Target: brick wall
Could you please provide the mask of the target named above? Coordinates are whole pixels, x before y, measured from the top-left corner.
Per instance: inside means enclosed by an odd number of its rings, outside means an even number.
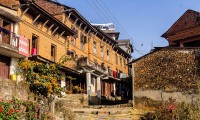
[[[33,0],[36,4],[51,14],[55,16],[54,17],[63,22],[63,16],[64,18],[63,14],[65,14],[61,11],[64,11],[64,7],[56,4],[53,4],[49,2],[46,0]]]
[[[1,4],[6,6],[12,8],[12,5],[16,5],[19,4],[19,0],[0,0],[0,2]]]
[[[194,36],[199,36],[200,34],[199,19],[200,21],[199,17],[200,19],[199,14],[200,13],[192,10],[188,10],[174,23],[164,35],[165,39],[166,37],[170,45],[176,44],[173,42],[177,40],[178,40],[186,42],[191,40],[190,38]],[[189,39],[186,39],[187,38]]]

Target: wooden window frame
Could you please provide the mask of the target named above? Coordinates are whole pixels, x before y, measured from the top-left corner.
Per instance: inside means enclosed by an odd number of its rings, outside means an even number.
[[[52,44],[51,45],[51,60],[54,62],[56,62],[56,50],[57,52],[56,48],[57,49],[56,45]],[[55,49],[52,49],[53,48]],[[53,50],[53,51],[52,52],[52,50]]]

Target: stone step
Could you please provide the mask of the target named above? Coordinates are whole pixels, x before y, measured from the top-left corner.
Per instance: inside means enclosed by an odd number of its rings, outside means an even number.
[[[77,119],[77,120],[81,119],[82,120],[89,120],[87,119],[94,120],[139,120],[140,118],[144,113],[144,111],[134,109],[130,108],[125,108],[127,109],[123,108],[115,109],[111,108],[101,109],[93,109],[89,108],[91,109],[84,108],[86,109],[81,109],[77,110],[79,109],[74,110],[74,113],[78,116]]]
[[[92,108],[96,109],[107,108],[126,108],[124,107],[132,108],[132,104],[128,103],[129,104],[125,104],[113,105],[94,105],[84,106],[84,108]]]

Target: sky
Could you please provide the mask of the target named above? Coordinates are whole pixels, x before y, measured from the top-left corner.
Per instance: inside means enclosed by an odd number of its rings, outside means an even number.
[[[168,45],[168,42],[160,36],[164,33],[171,27],[174,22],[176,22],[186,10],[191,9],[200,12],[200,0],[56,0],[59,2],[74,8],[78,10],[89,22],[94,23],[114,23],[115,27],[115,31],[121,32],[120,39],[131,39],[132,43],[134,47],[134,51],[132,54],[133,59],[140,57],[150,52],[151,49],[155,47],[163,47]]]

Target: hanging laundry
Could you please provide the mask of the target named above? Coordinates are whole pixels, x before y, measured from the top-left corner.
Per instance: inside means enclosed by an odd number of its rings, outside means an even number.
[[[11,34],[10,33],[10,31],[5,29],[3,29],[3,32],[7,35]]]
[[[16,47],[18,46],[19,36],[18,34],[12,33],[12,39],[13,37],[12,41],[12,45]]]
[[[123,73],[120,73],[120,78],[123,78]]]
[[[0,42],[2,42],[2,34],[0,34]]]
[[[37,55],[37,53],[35,52],[37,52],[36,48],[32,48],[32,55]]]
[[[0,27],[0,32],[2,32],[6,34],[7,35],[11,34],[10,33],[10,31],[5,29],[5,28]]]
[[[117,78],[115,77],[117,77],[117,72],[115,71],[113,71],[113,77]]]
[[[4,29],[0,27],[0,32],[4,31],[2,30]]]
[[[67,52],[67,56],[68,55],[74,54],[74,52],[68,50]]]

